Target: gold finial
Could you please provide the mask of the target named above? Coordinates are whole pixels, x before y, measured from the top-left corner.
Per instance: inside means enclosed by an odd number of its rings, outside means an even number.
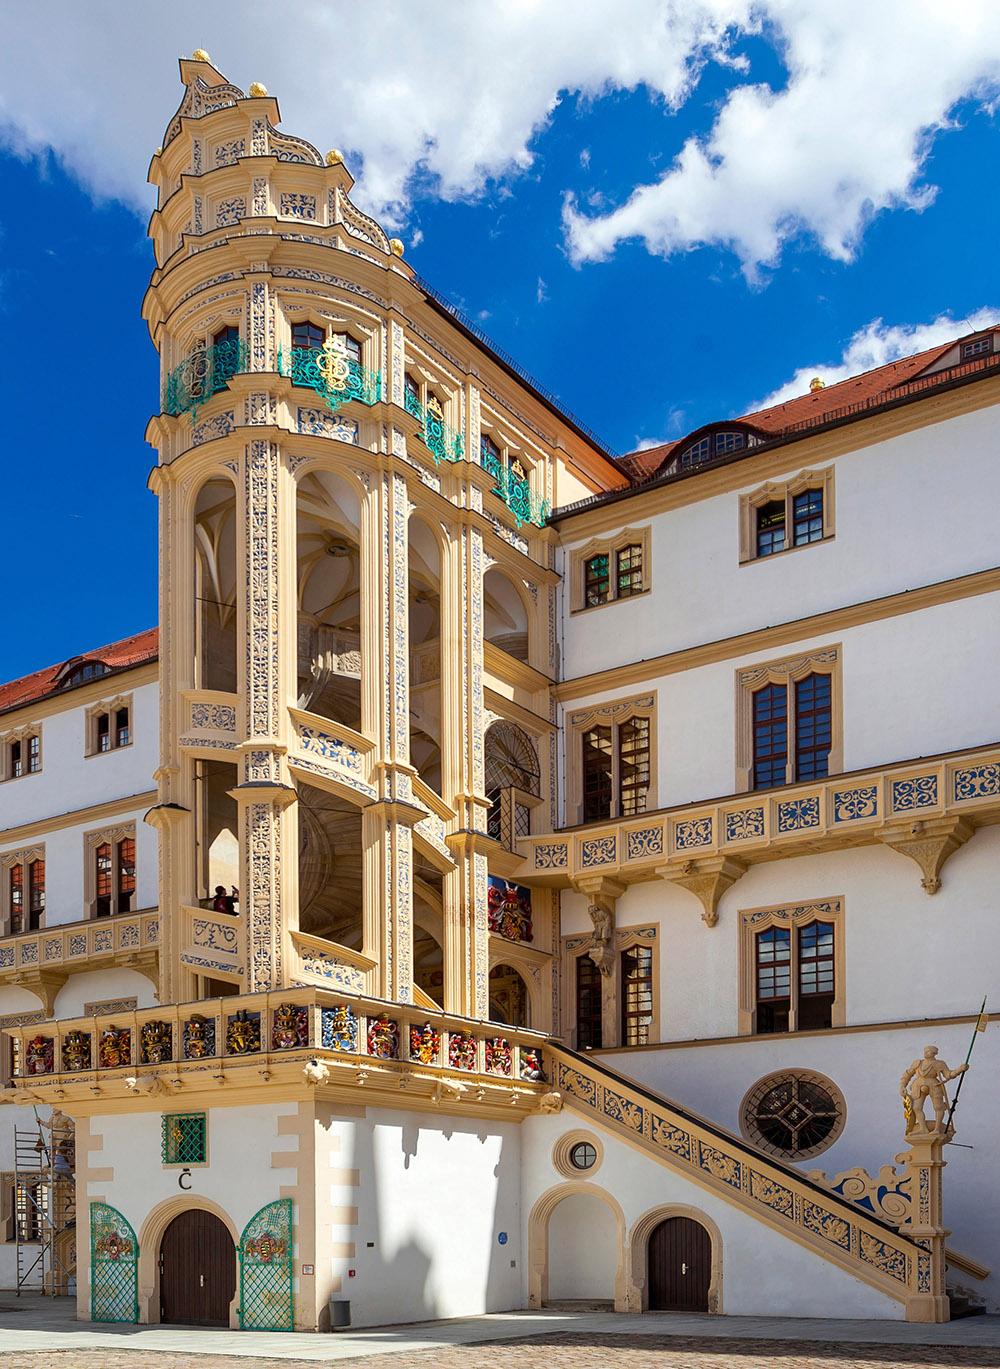
[[[258,98],[264,97],[268,94],[266,86],[258,82],[252,82],[249,88],[249,93],[251,97]]]
[[[402,257],[404,252],[404,244],[400,239],[396,238],[389,239],[389,247],[392,254],[397,257]]]
[[[201,48],[197,48],[192,55],[192,60],[207,62],[212,61],[207,51]]]
[[[337,149],[327,151],[325,160],[327,166],[334,166],[343,164],[344,160],[342,152]]]
[[[810,391],[816,392],[825,388],[825,381],[818,376],[814,376],[810,382]]]
[[[157,147],[155,155],[159,156],[162,155],[163,150],[162,145]]]

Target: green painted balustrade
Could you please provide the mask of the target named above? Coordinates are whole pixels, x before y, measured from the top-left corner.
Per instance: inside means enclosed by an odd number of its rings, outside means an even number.
[[[175,417],[190,412],[194,423],[199,408],[214,395],[225,389],[233,376],[246,370],[247,352],[245,343],[239,339],[230,339],[212,346],[195,349],[168,375],[164,388],[162,410]]]

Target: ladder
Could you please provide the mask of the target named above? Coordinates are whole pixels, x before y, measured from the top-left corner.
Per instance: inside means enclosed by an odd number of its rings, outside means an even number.
[[[56,1112],[48,1119],[39,1118],[36,1110],[34,1127],[14,1127],[14,1196],[12,1218],[16,1244],[17,1296],[28,1290],[51,1296],[67,1296],[75,1282],[76,1240],[74,1128],[71,1120]]]

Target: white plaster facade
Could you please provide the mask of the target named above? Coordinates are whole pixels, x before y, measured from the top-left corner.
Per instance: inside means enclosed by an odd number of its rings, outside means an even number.
[[[944,1233],[914,1157],[909,1227],[891,1227],[807,1177],[810,1170],[880,1169],[904,1147],[898,1076],[930,1040],[956,1065],[1000,961],[993,911],[1000,811],[995,447],[996,375],[813,431],[790,429],[724,463],[625,490],[626,475],[583,431],[424,292],[395,243],[351,204],[344,160],[277,131],[277,103],[258,86],[244,95],[199,55],[181,64],[185,100],[153,162],[156,269],[144,310],[163,363],[164,409],[150,424],[161,525],[161,695],[147,673],[106,682],[133,699],[132,744],[88,757],[88,714],[106,683],[19,709],[16,724],[41,727],[43,770],[0,785],[0,853],[43,845],[48,869],[45,923],[32,937],[0,937],[0,1010],[24,1054],[36,1030],[53,1051],[48,1069],[20,1071],[5,1099],[63,1109],[77,1124],[79,1316],[101,1315],[89,1225],[107,1204],[138,1241],[134,1316],[159,1319],[157,1259],[168,1221],[200,1206],[220,1219],[244,1262],[258,1258],[245,1229],[264,1206],[292,1201],[290,1237],[264,1247],[292,1279],[294,1325],[322,1329],[329,1299],[350,1301],[354,1325],[454,1316],[582,1297],[638,1309],[648,1297],[644,1244],[659,1216],[688,1215],[712,1234],[711,1310],[722,1313],[942,1319]],[[751,1035],[743,913],[837,900],[837,1021],[819,1031]],[[747,692],[738,672],[836,651],[830,775],[749,794]],[[972,1151],[950,1150],[943,1194],[950,1248],[982,1272],[975,1293],[997,1310],[1000,1248],[980,1196],[992,1186],[992,1035],[978,1053],[958,1121]],[[847,1118],[828,1151],[789,1170],[741,1137],[740,1100],[761,1077],[788,1068],[823,1074],[843,1096]],[[649,787],[632,814],[580,818],[579,715],[639,697],[653,724]],[[824,540],[758,560],[744,558],[748,497],[812,471],[832,501]],[[79,951],[44,934],[90,919],[86,834],[134,822],[138,849],[135,905],[99,945],[89,924]],[[572,584],[582,548],[618,541],[631,528],[644,546],[643,593],[580,611]],[[651,1041],[623,1048],[621,956],[641,934],[653,953]],[[162,1117],[185,1109],[206,1115],[207,1159],[184,1172],[161,1158]],[[576,959],[598,961],[604,1049],[577,1061]],[[533,937],[491,923],[488,875],[530,892]],[[599,1167],[577,1178],[553,1157],[570,1132],[591,1128],[603,1148]],[[761,828],[741,847],[727,836],[726,815],[758,803]],[[238,876],[238,909],[211,908],[216,868]],[[934,781],[913,811],[896,801],[894,775]],[[868,811],[842,818],[837,779],[865,794]],[[190,1050],[190,1029],[210,1017],[215,1047]],[[434,449],[430,386],[451,447]],[[334,1015],[351,1007],[358,1036],[344,1045]],[[487,756],[496,723],[520,744]],[[220,345],[237,360],[207,381]],[[547,522],[548,505],[595,497]],[[253,1326],[237,1295],[225,1319]],[[10,1020],[46,1008],[44,1029]],[[11,1280],[10,1250],[0,1246],[0,1285]],[[0,1108],[0,1160],[11,1130]]]

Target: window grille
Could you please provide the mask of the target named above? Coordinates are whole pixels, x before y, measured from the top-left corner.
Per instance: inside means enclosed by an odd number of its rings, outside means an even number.
[[[171,1114],[162,1116],[161,1158],[164,1164],[181,1165],[205,1163],[207,1159],[207,1122],[205,1113]]]

